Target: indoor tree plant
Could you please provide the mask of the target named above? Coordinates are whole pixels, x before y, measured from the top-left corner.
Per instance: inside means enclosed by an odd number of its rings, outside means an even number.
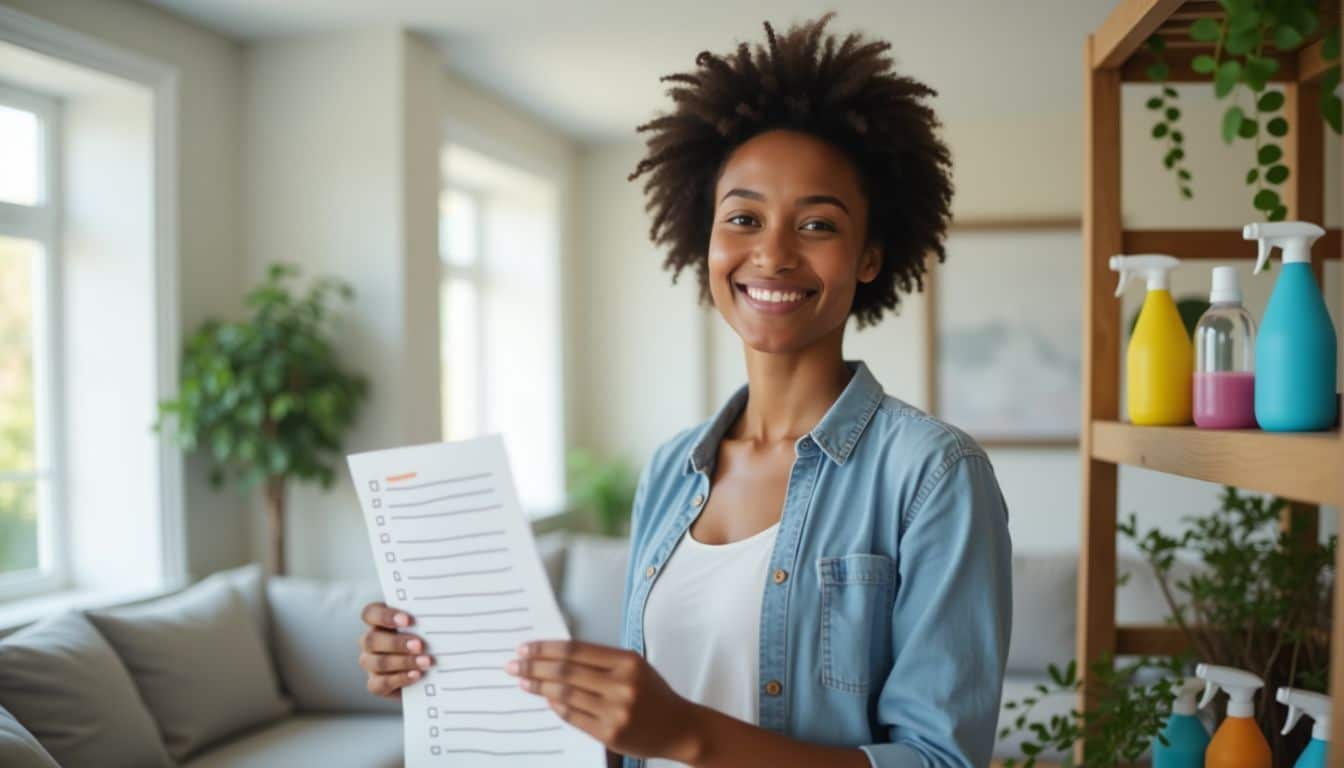
[[[1333,535],[1324,543],[1301,536],[1300,529],[1281,530],[1280,522],[1291,503],[1242,493],[1226,486],[1218,509],[1209,514],[1184,517],[1186,526],[1178,537],[1153,529],[1141,533],[1133,515],[1118,524],[1118,532],[1135,543],[1154,574],[1170,612],[1168,621],[1180,629],[1196,660],[1248,669],[1267,682],[1257,696],[1256,718],[1272,748],[1276,766],[1290,766],[1305,742],[1305,728],[1280,737],[1285,709],[1274,702],[1274,692],[1282,685],[1321,691],[1327,690],[1331,596],[1337,538]],[[1074,662],[1050,668],[1051,686],[1040,685],[1035,695],[1005,705],[1014,714],[1001,735],[1020,730],[1030,735],[1022,748],[1028,766],[1047,747],[1065,751],[1086,733],[1084,761],[1091,768],[1132,765],[1157,736],[1172,703],[1180,678],[1189,672],[1189,660],[1144,658],[1116,666],[1107,658],[1092,664],[1095,708],[1041,721],[1032,719],[1032,709],[1044,695],[1077,691],[1080,685]],[[1180,555],[1192,556],[1197,565],[1191,574],[1180,579],[1173,575]],[[1155,674],[1158,682],[1140,685]],[[1312,512],[1294,510],[1294,516]]]
[[[1253,204],[1269,221],[1283,220],[1288,212],[1278,188],[1291,174],[1278,141],[1290,131],[1289,117],[1281,113],[1286,101],[1282,92],[1267,89],[1280,66],[1275,54],[1295,51],[1322,29],[1316,0],[1220,0],[1222,15],[1195,19],[1187,32],[1193,41],[1212,46],[1212,52],[1197,54],[1189,64],[1196,73],[1209,76],[1217,99],[1233,101],[1224,109],[1219,128],[1225,144],[1241,140],[1252,143],[1254,162],[1246,173],[1246,184],[1253,189]],[[1147,41],[1147,49],[1153,58],[1145,73],[1161,90],[1147,101],[1147,107],[1159,116],[1151,130],[1152,137],[1166,145],[1163,163],[1175,176],[1182,197],[1193,197],[1192,175],[1184,162],[1186,142],[1180,127],[1179,92],[1168,84],[1170,69],[1164,39],[1154,36]],[[1336,63],[1323,74],[1319,86],[1320,111],[1324,121],[1337,133],[1341,133],[1341,101],[1336,89],[1340,82],[1340,66]],[[1322,58],[1328,62],[1337,62],[1340,52],[1340,28],[1332,23],[1322,34]]]
[[[331,303],[336,299],[349,301],[354,295],[350,285],[332,278],[317,278],[301,296],[291,292],[290,284],[299,272],[293,265],[272,264],[263,282],[247,294],[245,303],[252,316],[239,322],[209,320],[187,339],[182,360],[179,396],[159,403],[158,431],[169,417],[176,421],[169,434],[187,451],[205,449],[211,461],[210,482],[216,489],[230,479],[245,490],[263,488],[268,525],[267,569],[276,574],[285,572],[285,514],[288,481],[318,482],[326,489],[334,483],[335,472],[329,462],[340,456],[341,438],[353,422],[368,387],[365,379],[342,368],[330,339]]]
[[[591,515],[598,533],[608,537],[626,535],[634,499],[637,481],[636,472],[627,464],[619,459],[604,460],[585,450],[575,448],[568,456],[571,504],[577,509]]]

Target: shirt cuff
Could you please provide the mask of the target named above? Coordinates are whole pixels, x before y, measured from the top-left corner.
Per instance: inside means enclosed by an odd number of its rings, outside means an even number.
[[[922,755],[912,748],[904,744],[898,743],[883,743],[871,745],[863,745],[859,747],[867,756],[872,768],[925,768],[927,764]]]

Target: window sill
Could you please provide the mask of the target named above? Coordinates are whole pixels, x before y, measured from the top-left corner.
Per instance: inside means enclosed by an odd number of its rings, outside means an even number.
[[[70,610],[79,611],[104,608],[151,599],[176,591],[178,587],[166,585],[153,588],[125,589],[99,589],[93,588],[69,589],[0,603],[0,637],[31,623]]]

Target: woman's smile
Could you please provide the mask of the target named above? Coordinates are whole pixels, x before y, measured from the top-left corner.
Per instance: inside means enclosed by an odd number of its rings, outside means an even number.
[[[810,301],[818,292],[817,290],[769,281],[754,281],[750,283],[733,282],[735,289],[749,307],[765,314],[786,314],[794,311]]]

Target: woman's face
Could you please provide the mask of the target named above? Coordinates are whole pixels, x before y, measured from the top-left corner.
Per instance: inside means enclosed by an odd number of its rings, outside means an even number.
[[[878,248],[864,248],[868,209],[855,168],[841,152],[819,138],[793,131],[776,130],[757,135],[733,150],[714,190],[715,212],[708,253],[710,292],[718,311],[749,347],[762,352],[784,353],[802,350],[833,333],[842,333],[858,283],[874,280],[881,264]]]

